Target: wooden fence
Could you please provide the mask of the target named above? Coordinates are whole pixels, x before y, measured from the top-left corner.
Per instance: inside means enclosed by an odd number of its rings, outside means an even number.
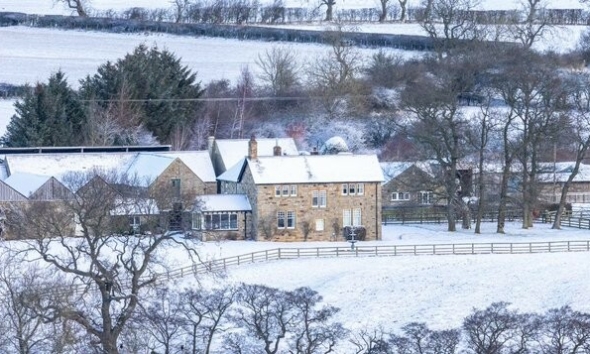
[[[581,229],[590,229],[590,218],[586,217],[578,216],[575,213],[571,215],[562,215],[561,222],[561,226],[573,227]],[[546,214],[542,220],[548,223],[553,223],[555,218],[555,212],[551,212]]]
[[[159,275],[159,277],[170,279],[181,278],[186,276],[225,270],[229,267],[275,260],[281,260],[310,258],[383,257],[430,255],[470,255],[493,254],[519,254],[590,251],[590,240],[584,241],[529,242],[525,243],[470,243],[448,244],[400,245],[358,246],[353,249],[349,247],[282,248],[254,252],[247,254],[204,262],[173,270]]]
[[[448,222],[446,213],[439,211],[426,211],[406,210],[399,208],[401,209],[384,209],[382,215],[382,225],[403,224],[445,224]],[[498,212],[485,212],[482,216],[482,222],[496,222],[498,219]],[[506,212],[506,221],[513,221],[517,219],[522,215],[521,211],[511,210]],[[476,214],[472,214],[473,222]],[[461,221],[460,217],[456,220],[459,222]]]

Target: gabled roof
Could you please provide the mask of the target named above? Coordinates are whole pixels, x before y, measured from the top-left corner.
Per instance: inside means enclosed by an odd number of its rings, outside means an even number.
[[[216,177],[215,173],[209,152],[205,150],[206,151],[173,151],[156,153],[160,156],[168,156],[178,158],[204,182],[207,183],[216,181]]]
[[[546,163],[540,164],[539,180],[546,183],[553,182],[563,183],[567,181],[575,165],[575,162],[570,162]],[[584,164],[580,164],[579,171],[572,181],[577,183],[586,182],[590,182],[590,165]]]
[[[228,169],[240,161],[240,160],[248,155],[248,143],[251,139],[216,139],[215,142],[225,168]],[[272,156],[274,147],[278,144],[281,148],[282,154],[291,156],[296,155],[300,155],[293,138],[270,138],[266,139],[256,138],[257,146],[257,152],[258,156]]]
[[[14,173],[3,182],[21,194],[26,197],[29,197],[48,181],[52,177],[39,175],[24,173]]]
[[[93,171],[101,171],[106,172],[116,170],[120,170],[123,166],[127,166],[138,153],[85,153],[83,154],[30,154],[6,155],[6,160],[10,174],[13,175],[19,173],[48,176],[52,176],[63,182],[63,177],[71,173],[87,173]]]
[[[163,156],[139,153],[130,163],[125,172],[131,178],[137,178],[138,182],[143,186],[149,186],[156,180],[175,159],[174,157],[168,156]]]
[[[195,211],[206,212],[228,212],[247,211],[251,211],[252,209],[248,199],[246,195],[237,194],[227,195],[213,194],[215,195],[203,195],[198,197],[195,203]]]
[[[143,182],[154,180],[177,158],[205,182],[215,182],[215,175],[210,157],[207,151],[193,151],[171,152],[165,151],[161,152],[132,152],[110,153],[94,153],[46,154],[42,153],[36,154],[24,154],[6,155],[3,165],[10,174],[29,174],[41,176],[52,176],[62,182],[65,176],[72,173],[85,173],[94,171],[107,173],[113,171],[127,172],[132,177],[136,177]]]
[[[246,158],[242,158],[239,162],[235,164],[226,171],[220,175],[217,179],[221,181],[238,182],[240,181],[246,165]]]
[[[320,183],[363,182],[383,182],[383,174],[375,155],[363,155],[341,154],[338,155],[279,156],[259,157],[254,160],[248,159],[244,160],[252,175],[255,184],[287,184]],[[230,169],[231,177],[236,177],[238,165]]]
[[[433,166],[434,162],[430,161],[411,162],[401,161],[394,162],[384,162],[380,163],[380,165],[384,175],[384,183],[387,183],[394,179],[410,168],[415,167],[431,177],[435,176],[434,175]]]

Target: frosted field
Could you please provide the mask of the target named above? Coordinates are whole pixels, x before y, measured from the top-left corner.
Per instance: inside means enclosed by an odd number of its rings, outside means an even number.
[[[351,329],[382,325],[387,329],[396,329],[411,321],[426,322],[431,328],[440,329],[460,326],[462,319],[474,308],[484,308],[496,301],[512,302],[512,308],[525,312],[543,312],[548,309],[568,305],[577,310],[590,312],[590,252],[540,254],[455,256],[415,256],[370,258],[343,258],[273,261],[230,268],[226,281],[263,284],[288,290],[306,285],[319,292],[326,302],[340,308],[338,319]],[[359,245],[414,244],[478,242],[523,242],[569,240],[590,240],[590,231],[570,228],[552,231],[549,224],[535,224],[533,229],[523,230],[518,223],[508,223],[506,235],[495,235],[495,224],[483,224],[483,235],[474,235],[472,230],[460,230],[455,233],[446,232],[446,225],[410,226],[384,226],[384,241],[363,242]],[[209,242],[200,245],[200,252],[205,259],[210,259],[281,247],[296,247],[347,246],[347,242],[303,243],[282,243],[230,241],[221,243]],[[189,280],[185,278],[178,286],[186,285]]]
[[[4,0],[0,5],[0,11],[10,11],[41,14],[56,14],[69,15],[71,11],[58,4],[45,0]],[[163,0],[136,0],[132,1],[112,0],[92,0],[91,3],[92,8],[99,10],[113,9],[119,11],[134,7],[153,8],[168,8],[172,6],[171,1]],[[488,9],[512,9],[518,6],[520,0],[481,0],[481,8]],[[338,0],[336,8],[356,8],[379,7],[379,0]],[[579,8],[583,6],[576,0],[550,0],[548,7],[555,8]],[[317,6],[319,0],[284,0],[286,7],[310,7]],[[416,6],[420,4],[420,0],[408,0],[408,7]],[[260,3],[272,3],[272,0],[261,0]]]

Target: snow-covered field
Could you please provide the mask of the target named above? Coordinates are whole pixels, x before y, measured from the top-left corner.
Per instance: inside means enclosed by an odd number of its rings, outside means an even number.
[[[411,321],[425,322],[433,328],[440,329],[459,326],[463,318],[474,308],[485,308],[493,302],[504,301],[512,303],[512,307],[524,312],[543,312],[548,309],[568,305],[580,311],[590,312],[590,252],[574,253],[456,256],[417,256],[286,260],[244,265],[230,268],[225,281],[263,284],[288,290],[306,285],[319,292],[325,302],[341,308],[338,319],[351,329],[382,325],[387,329],[396,329]],[[485,223],[482,235],[475,235],[472,230],[462,230],[452,233],[446,232],[446,225],[411,225],[387,226],[383,228],[384,240],[360,243],[366,245],[416,244],[479,242],[523,242],[569,240],[590,240],[590,231],[570,228],[551,230],[549,224],[535,224],[532,229],[522,229],[519,222],[507,224],[505,235],[495,234],[495,224]],[[210,259],[281,247],[296,247],[347,246],[347,242],[305,243],[287,243],[229,241],[203,243],[199,249],[204,259]]]
[[[0,4],[0,11],[20,12],[40,14],[56,14],[67,15],[71,14],[71,10],[67,9],[54,1],[40,0],[3,0]],[[105,10],[112,9],[118,11],[125,10],[134,7],[141,7],[149,9],[160,8],[172,8],[172,1],[154,0],[132,0],[128,1],[114,0],[92,0],[90,3],[92,8],[98,10]],[[501,10],[518,8],[521,0],[481,0],[481,9],[494,9]],[[379,0],[337,0],[335,8],[356,8],[379,7]],[[578,8],[582,7],[578,0],[548,0],[548,8]],[[318,6],[319,0],[284,0],[285,7],[313,7]],[[408,0],[408,7],[414,7],[420,4],[421,0]],[[264,4],[274,2],[271,0],[261,0],[260,3]]]

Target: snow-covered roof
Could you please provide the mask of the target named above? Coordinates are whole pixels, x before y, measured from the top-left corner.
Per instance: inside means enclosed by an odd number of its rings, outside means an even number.
[[[574,168],[575,162],[560,162],[556,163],[550,163],[544,164],[540,166],[542,171],[548,171],[543,173],[539,173],[539,180],[543,182],[552,182],[563,183],[567,181],[570,175]],[[584,164],[580,164],[579,171],[575,177],[574,176],[573,182],[590,182],[590,165]]]
[[[415,162],[407,162],[403,161],[401,162],[384,162],[380,163],[381,168],[383,172],[384,178],[384,184],[390,181],[398,176],[412,166]]]
[[[107,172],[116,170],[120,170],[123,166],[127,166],[133,160],[137,153],[96,153],[70,154],[64,153],[62,154],[24,154],[6,155],[6,160],[8,164],[8,169],[11,175],[19,173],[48,176],[52,176],[61,181],[65,175],[72,173],[85,173],[93,171],[98,171]]]
[[[427,174],[432,177],[434,176],[433,165],[437,165],[437,163],[433,161],[419,161],[415,162],[399,161],[394,162],[384,162],[380,163],[380,165],[384,175],[384,183],[388,182],[395,178],[408,169],[413,166],[415,166],[419,169]]]
[[[44,184],[52,177],[25,173],[13,173],[11,176],[4,180],[4,182],[15,190],[22,194],[23,196],[28,197],[38,190]]]
[[[116,206],[114,210],[111,210],[111,215],[127,216],[130,215],[159,215],[159,210],[156,202],[154,199],[146,198],[142,198],[138,199],[120,199],[116,200]]]
[[[159,152],[155,155],[175,157],[178,158],[200,178],[205,183],[217,181],[210,155],[208,151],[204,150],[205,151],[179,151]]]
[[[132,152],[110,153],[79,153],[25,154],[5,155],[5,163],[10,174],[29,174],[41,176],[52,176],[63,182],[65,176],[72,173],[84,173],[95,171],[107,173],[113,171],[125,172],[132,177],[135,177],[143,183],[151,184],[177,157],[205,182],[215,182],[215,175],[210,157],[207,151],[183,151],[181,152]]]
[[[174,157],[139,153],[135,157],[130,163],[126,171],[127,175],[132,178],[137,178],[139,183],[144,186],[150,186],[175,159]]]
[[[346,154],[344,155],[324,155],[259,157],[255,160],[247,159],[248,165],[256,184],[314,183],[366,182],[382,182],[384,177],[376,155],[358,155]]]
[[[241,158],[239,162],[230,167],[229,169],[220,175],[217,179],[221,181],[238,182],[241,176],[242,171],[244,170],[244,166],[246,158]]]
[[[226,195],[214,194],[212,195],[207,195],[199,196],[195,204],[195,209],[202,212],[243,211],[252,211],[251,206],[246,195],[237,194],[233,195]]]
[[[240,161],[240,160],[248,155],[248,143],[250,139],[217,139],[215,142],[226,169],[230,168]],[[272,156],[274,147],[278,144],[281,148],[283,155],[298,155],[299,153],[294,140],[291,138],[256,138],[257,146],[257,152],[258,156]]]

